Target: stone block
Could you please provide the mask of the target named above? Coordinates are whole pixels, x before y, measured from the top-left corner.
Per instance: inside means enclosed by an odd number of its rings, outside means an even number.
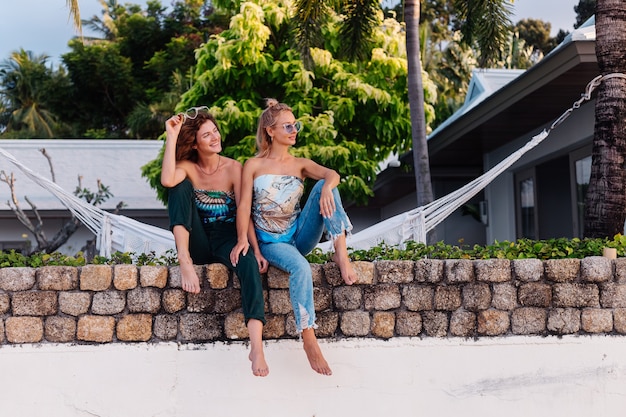
[[[465,309],[471,311],[487,310],[490,306],[492,301],[492,296],[489,284],[482,282],[476,282],[463,285],[462,290],[462,304]]]
[[[492,285],[493,289],[492,300],[491,304],[493,308],[500,310],[511,311],[518,306],[517,297],[517,288],[513,284],[509,283],[494,283]]]
[[[113,315],[123,312],[126,306],[126,298],[125,293],[115,290],[106,291],[94,293],[91,310],[91,314],[102,315]]]
[[[286,332],[286,321],[285,316],[281,315],[266,315],[266,323],[263,330],[263,339],[276,339],[280,338],[284,336]],[[295,323],[293,327],[295,330]]]
[[[58,310],[58,301],[57,292],[53,291],[27,291],[25,292],[17,292],[13,294],[11,303],[12,307],[12,312],[14,316],[40,316],[55,315]]]
[[[62,313],[74,316],[78,316],[87,313],[89,309],[91,301],[91,294],[83,292],[60,292],[58,296],[59,308]]]
[[[188,293],[187,296],[187,311],[195,313],[206,313],[214,311],[215,299],[215,291],[208,289],[201,289],[200,293],[196,294]]]
[[[401,296],[400,291],[397,285],[389,284],[382,284],[364,288],[364,304],[365,310],[376,310],[381,311],[399,308],[401,304]]]
[[[599,307],[599,287],[595,284],[558,283],[553,285],[553,305],[556,307],[574,307],[578,308],[585,307]]]
[[[478,334],[488,336],[499,336],[508,333],[510,326],[510,321],[509,312],[498,310],[492,310],[479,311],[477,314],[477,330]]]
[[[87,316],[82,316],[78,319],[77,332],[77,339],[81,341],[104,343],[112,342],[115,328],[115,318],[108,316],[101,316],[85,315]]]
[[[217,316],[208,314],[192,313],[180,315],[179,322],[180,334],[183,340],[196,342],[205,341],[211,341],[221,338],[223,333],[220,321]]]
[[[292,311],[292,307],[288,290],[282,289],[275,289],[269,291],[269,311],[273,314],[286,314]]]
[[[582,282],[605,282],[613,279],[613,265],[612,260],[601,256],[592,256],[584,258],[580,262],[580,277]]]
[[[226,338],[232,340],[241,340],[249,338],[249,333],[247,327],[245,323],[245,318],[243,312],[232,312],[227,314],[224,320],[224,333]]]
[[[402,300],[407,309],[413,311],[428,311],[434,309],[434,288],[426,285],[407,285],[402,288]]]
[[[534,282],[526,282],[519,286],[518,293],[519,302],[522,306],[537,307],[548,307],[551,305],[552,297],[552,286],[546,283]]]
[[[424,312],[422,318],[423,328],[426,334],[431,337],[438,337],[442,338],[447,336],[449,326],[448,319],[448,313],[439,311],[428,311]]]
[[[219,313],[228,313],[236,310],[241,308],[242,302],[240,291],[238,289],[230,288],[215,291],[215,297],[214,312]]]
[[[129,314],[120,318],[117,324],[117,339],[126,342],[146,342],[152,338],[152,315],[148,314]]]
[[[230,272],[228,268],[224,265],[219,263],[205,265],[205,269],[207,280],[211,289],[222,289],[227,288],[230,277]]]
[[[444,276],[444,268],[445,264],[443,260],[435,259],[421,259],[415,262],[415,281],[421,283],[437,283],[442,281]]]
[[[444,273],[445,281],[450,284],[458,284],[471,282],[475,280],[473,261],[465,259],[444,260]]]
[[[141,286],[146,287],[150,287],[163,288],[167,285],[168,273],[168,268],[164,266],[145,265],[140,267],[139,272],[139,278]]]
[[[28,267],[4,267],[0,269],[0,290],[9,291],[24,291],[32,289],[36,282],[36,269]]]
[[[500,283],[510,281],[512,276],[511,269],[511,261],[507,259],[485,259],[487,260],[473,261],[476,278],[479,281],[483,282]]]
[[[570,282],[576,280],[580,271],[580,259],[571,259],[551,259],[544,261],[545,273],[546,279],[550,281],[562,283],[565,282]]]
[[[6,338],[9,343],[37,343],[42,341],[44,329],[43,326],[43,319],[40,317],[25,317],[8,317],[5,321],[5,328]]]
[[[318,287],[313,287],[314,303],[314,310],[317,312],[327,310],[332,308],[332,289],[328,288]]]
[[[626,307],[626,284],[611,282],[602,285],[600,291],[600,303],[602,307],[607,308],[619,308]]]
[[[178,332],[178,318],[176,315],[168,314],[162,314],[156,316],[154,320],[154,336],[162,340],[175,340],[177,336]]]
[[[78,271],[76,267],[62,266],[45,266],[37,269],[36,278],[37,276],[38,290],[45,290],[62,291],[73,290],[78,288]]]
[[[346,336],[367,336],[370,332],[371,322],[370,315],[364,311],[348,311],[341,314],[340,325],[341,332]]]
[[[108,265],[102,265],[88,264],[80,268],[80,289],[84,291],[103,291],[109,289],[112,283],[112,267]]]
[[[175,313],[185,308],[187,304],[187,297],[185,293],[182,289],[167,289],[163,291],[162,298],[162,303],[164,310],[168,313]]]
[[[476,333],[477,329],[477,321],[476,314],[470,311],[457,310],[457,311],[452,312],[450,320],[450,335],[457,337],[468,337],[472,336]]]
[[[396,323],[395,327],[397,335],[406,337],[417,336],[421,333],[422,329],[422,321],[421,314],[416,312],[405,311],[401,311],[396,314]]]
[[[154,314],[158,312],[161,307],[161,302],[160,291],[154,288],[146,287],[148,288],[138,287],[127,292],[127,306],[130,313],[150,313]]]
[[[549,331],[560,335],[567,334],[574,334],[580,332],[581,320],[581,315],[580,310],[572,308],[557,308],[549,311],[548,318],[547,327]]]
[[[449,311],[453,311],[457,309],[462,306],[461,292],[460,288],[456,286],[439,286],[435,288],[434,301],[434,309],[437,310]]]
[[[273,289],[289,289],[289,274],[286,272],[274,267],[270,266],[267,273],[267,280],[268,288]]]
[[[113,265],[113,284],[115,288],[120,291],[124,291],[136,288],[138,284],[138,267],[134,265],[124,264],[118,265]]]
[[[626,308],[616,308],[613,312],[613,321],[614,329],[617,333],[622,334],[626,334]]]
[[[372,316],[372,327],[371,331],[372,335],[379,338],[388,339],[392,338],[394,336],[395,328],[395,314],[392,312],[374,312]]]
[[[415,276],[415,262],[408,260],[391,261],[387,260],[380,260],[375,263],[377,283],[394,284],[408,283],[412,282]]]
[[[514,310],[511,317],[511,330],[513,334],[522,335],[537,334],[541,334],[545,332],[547,327],[547,312],[544,308],[526,307],[521,307]]]
[[[535,282],[541,280],[544,276],[544,264],[542,260],[538,259],[517,259],[511,261],[512,270],[513,274],[513,278],[523,282]]]
[[[328,311],[322,312],[316,315],[316,323],[318,327],[315,331],[316,337],[322,337],[326,338],[335,336],[338,328],[339,319],[339,315],[337,312]]]
[[[0,314],[4,314],[8,312],[10,308],[10,299],[9,295],[5,292],[0,290]]]
[[[622,257],[613,260],[614,272],[614,277],[616,282],[621,283],[626,283],[626,258]]]
[[[613,315],[611,310],[596,308],[584,308],[581,314],[581,326],[583,331],[590,333],[610,333],[613,329]]]
[[[358,286],[342,286],[333,289],[333,294],[334,305],[336,309],[345,311],[346,310],[354,310],[358,309],[362,307],[363,297],[363,291],[362,287]]]
[[[76,335],[76,319],[68,317],[50,316],[45,319],[45,324],[44,329],[45,339],[50,342],[60,343],[67,342],[74,342]]]

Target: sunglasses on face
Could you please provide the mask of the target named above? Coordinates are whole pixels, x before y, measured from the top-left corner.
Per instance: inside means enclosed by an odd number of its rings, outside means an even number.
[[[297,133],[301,131],[302,127],[302,122],[298,121],[294,123],[287,123],[282,125],[284,130],[288,134]]]
[[[188,109],[184,112],[178,114],[182,116],[183,116],[183,122],[187,120],[188,119],[193,119],[197,118],[198,114],[202,112],[207,113],[208,113],[209,109],[207,106],[199,106],[197,107],[193,107],[189,109]]]

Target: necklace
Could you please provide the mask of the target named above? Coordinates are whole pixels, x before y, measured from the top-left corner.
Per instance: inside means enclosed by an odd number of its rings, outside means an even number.
[[[218,163],[216,168],[213,172],[209,173],[206,172],[199,163],[197,165],[201,172],[208,176],[215,174],[219,168],[221,163],[221,156],[218,155]]]

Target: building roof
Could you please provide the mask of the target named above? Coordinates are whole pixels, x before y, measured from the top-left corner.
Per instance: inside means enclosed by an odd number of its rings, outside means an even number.
[[[82,176],[82,187],[94,192],[97,188],[97,180],[100,179],[103,185],[108,186],[113,196],[99,207],[112,210],[122,200],[126,205],[125,210],[164,210],[164,205],[156,198],[156,191],[150,187],[146,179],[141,176],[141,167],[158,156],[164,142],[156,140],[72,140],[55,139],[51,140],[0,140],[0,147],[35,172],[51,180],[51,173],[47,160],[38,149],[45,149],[51,158],[57,184],[70,193],[78,186],[78,175]],[[0,169],[9,174],[14,173],[16,179],[15,188],[22,209],[27,211],[31,208],[23,198],[27,196],[36,206],[38,210],[64,210],[64,206],[49,192],[28,178],[12,163],[0,155]],[[10,199],[8,184],[0,183],[0,212],[5,212],[11,209],[4,203]]]

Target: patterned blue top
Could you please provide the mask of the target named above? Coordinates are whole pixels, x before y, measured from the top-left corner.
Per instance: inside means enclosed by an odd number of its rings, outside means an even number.
[[[233,191],[228,192],[220,191],[194,189],[194,201],[201,219],[205,223],[211,223],[216,221],[229,222],[234,222],[236,215],[236,205],[235,196]]]
[[[290,242],[297,228],[297,220],[301,210],[300,201],[304,191],[304,181],[298,177],[289,175],[283,175],[265,174],[254,179],[253,188],[252,217],[259,241],[264,243],[283,242]]]

